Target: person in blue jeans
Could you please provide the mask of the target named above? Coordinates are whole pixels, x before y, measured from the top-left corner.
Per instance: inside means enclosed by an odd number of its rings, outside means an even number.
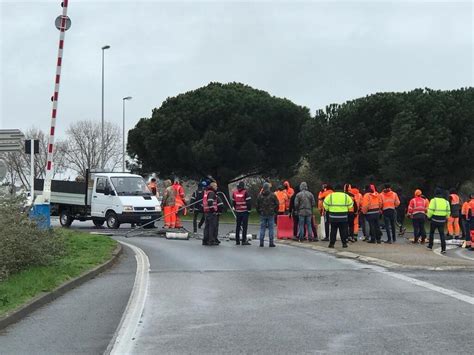
[[[274,217],[278,212],[279,203],[277,198],[274,193],[271,192],[270,188],[270,184],[266,182],[263,186],[261,193],[257,197],[256,209],[260,217],[260,247],[264,247],[264,240],[267,227],[269,231],[269,247],[275,247],[274,240]]]
[[[296,195],[295,200],[295,209],[298,215],[298,237],[300,242],[302,242],[304,238],[305,230],[305,224],[308,235],[308,241],[314,241],[312,231],[311,224],[313,209],[316,205],[315,197],[312,193],[308,191],[307,183],[303,181],[300,185],[300,192]]]

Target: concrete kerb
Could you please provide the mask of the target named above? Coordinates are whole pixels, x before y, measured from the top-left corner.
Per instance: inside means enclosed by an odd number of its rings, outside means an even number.
[[[310,249],[333,255],[340,258],[353,259],[365,263],[380,266],[389,269],[418,270],[441,271],[468,270],[474,270],[474,266],[433,266],[411,265],[404,265],[381,259],[362,255],[356,253],[345,251],[338,251],[338,250],[306,243],[301,243],[288,240],[277,240],[277,243],[302,248]]]
[[[0,318],[0,330],[4,329],[9,326],[19,321],[31,313],[50,302],[63,295],[67,292],[94,278],[111,267],[116,261],[123,251],[122,244],[118,243],[109,260],[91,270],[88,271],[77,277],[66,282],[59,286],[51,292],[43,293],[37,296],[24,305],[8,313],[4,316]]]

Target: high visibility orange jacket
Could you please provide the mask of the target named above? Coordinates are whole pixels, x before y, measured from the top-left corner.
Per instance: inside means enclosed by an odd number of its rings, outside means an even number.
[[[409,216],[416,217],[426,215],[428,207],[429,207],[429,201],[426,199],[420,196],[416,196],[410,200],[408,208],[408,214]]]
[[[351,192],[354,196],[354,201],[357,205],[358,209],[362,208],[361,207],[363,196],[358,188],[351,188]]]
[[[282,184],[285,186],[288,199],[287,203],[285,207],[288,211],[289,208],[289,205],[291,198],[294,194],[294,189],[293,189],[288,181],[286,181]]]
[[[379,195],[381,196],[382,204],[382,208],[383,210],[394,209],[400,205],[400,201],[398,196],[395,192],[390,189],[386,189]]]
[[[176,206],[178,206],[178,208],[185,205],[185,193],[183,187],[178,183],[174,183],[172,186],[176,193]]]
[[[450,194],[449,199],[451,211],[451,216],[454,217],[459,217],[459,215],[461,207],[461,202],[460,197],[456,194]]]
[[[319,192],[318,197],[318,209],[320,210],[321,214],[324,214],[325,211],[323,207],[323,203],[324,199],[332,193],[333,193],[333,190],[329,189],[327,189]]]
[[[151,181],[148,183],[148,187],[152,193],[154,195],[158,197],[158,193],[157,184],[156,182]]]
[[[469,209],[469,201],[465,201],[467,202],[464,202],[462,206],[461,213],[465,218],[467,218]]]
[[[281,190],[277,190],[275,193],[276,196],[278,200],[279,204],[278,212],[285,212],[287,206],[289,202],[289,199],[286,191],[285,190],[279,191]]]
[[[466,219],[471,220],[469,219],[474,218],[474,199],[471,199],[468,203],[467,211],[466,215]]]
[[[381,209],[382,209],[382,200],[380,196],[377,192],[372,192],[374,193],[368,193],[364,194],[361,208],[363,213],[367,215],[374,214],[379,214]]]

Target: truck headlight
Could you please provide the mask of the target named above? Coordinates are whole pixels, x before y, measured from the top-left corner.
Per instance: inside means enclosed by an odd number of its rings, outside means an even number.
[[[133,206],[125,205],[127,206],[123,206],[123,211],[126,212],[133,212],[134,208],[133,210]]]
[[[155,207],[155,211],[161,211],[161,206],[160,205],[156,205]]]

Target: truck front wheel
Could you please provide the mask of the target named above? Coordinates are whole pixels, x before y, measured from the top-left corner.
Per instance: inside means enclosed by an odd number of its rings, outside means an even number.
[[[70,216],[69,212],[67,209],[63,209],[60,213],[59,220],[62,227],[69,228],[71,225],[74,219]]]
[[[118,229],[120,225],[117,214],[114,212],[108,212],[106,216],[106,223],[108,228],[111,229]]]

